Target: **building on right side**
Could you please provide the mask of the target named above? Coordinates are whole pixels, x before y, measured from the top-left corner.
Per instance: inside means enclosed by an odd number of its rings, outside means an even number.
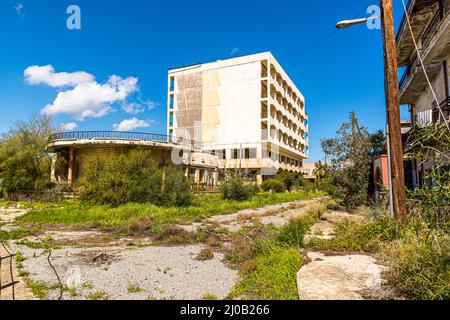
[[[409,0],[407,8],[411,29],[405,13],[397,35],[398,66],[404,69],[404,73],[399,83],[400,97],[400,104],[409,106],[411,125],[416,126],[425,126],[440,121],[449,121],[450,117],[449,71],[450,59],[450,0]],[[421,163],[413,161],[405,167],[405,177],[410,177],[412,186],[422,185],[427,175],[433,168],[433,162]],[[423,61],[424,68],[420,62],[419,54]],[[416,49],[412,34],[417,45]]]

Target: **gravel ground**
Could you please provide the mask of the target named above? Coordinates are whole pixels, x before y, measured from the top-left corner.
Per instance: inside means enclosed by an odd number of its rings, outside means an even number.
[[[208,294],[223,299],[231,291],[233,286],[239,279],[238,272],[227,267],[222,261],[224,255],[215,253],[213,260],[199,261],[194,258],[204,247],[199,245],[178,247],[153,247],[131,248],[118,247],[98,248],[71,248],[52,250],[51,260],[63,283],[76,291],[77,296],[70,296],[68,292],[64,294],[64,299],[86,299],[91,294],[104,292],[109,299],[128,300],[157,299],[201,299]],[[47,260],[47,254],[42,254],[43,250],[37,250],[22,246],[14,245],[14,250],[21,251],[27,259],[23,263],[25,270],[30,272],[30,279],[44,281],[49,287],[57,283],[57,279]],[[59,294],[59,290],[50,290],[49,299],[56,299]],[[135,286],[135,292],[129,292],[129,286]],[[96,256],[98,261],[93,261]]]

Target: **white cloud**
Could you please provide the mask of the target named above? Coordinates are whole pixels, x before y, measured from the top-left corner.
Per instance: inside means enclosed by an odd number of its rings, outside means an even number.
[[[115,124],[113,125],[113,129],[117,131],[133,131],[134,129],[141,128],[147,128],[151,126],[152,121],[140,120],[135,117],[134,118],[128,119],[123,120],[120,124]]]
[[[230,53],[230,55],[235,55],[239,53],[240,53],[240,49],[239,47],[235,47],[235,49],[234,47]]]
[[[94,76],[85,72],[65,73],[67,72],[56,73],[51,65],[41,67],[37,66],[32,66],[26,69],[24,73],[25,79],[28,84],[33,85],[44,84],[52,87],[63,88],[57,95],[53,103],[46,106],[41,110],[42,114],[53,116],[59,114],[66,114],[71,115],[76,121],[82,121],[87,118],[98,118],[106,115],[113,110],[112,105],[118,102],[123,102],[134,92],[138,91],[138,79],[134,77],[129,77],[124,79],[116,75],[111,76],[106,83],[102,84],[96,82]]]
[[[126,102],[122,104],[122,108],[126,113],[131,114],[136,114],[141,113],[145,111],[145,109],[142,105],[133,102],[129,103]]]
[[[149,109],[147,110],[151,110],[160,105],[160,103],[154,101],[148,100],[143,104]]]
[[[71,131],[75,129],[76,127],[77,129],[77,124],[73,122],[68,122],[70,123],[61,123],[58,129],[60,131]]]
[[[24,5],[20,3],[19,3],[15,5],[14,8],[14,9],[20,17],[24,17],[23,11],[24,7]]]
[[[51,87],[73,87],[83,83],[91,82],[95,82],[95,77],[88,73],[84,72],[80,72],[66,73],[68,72],[55,73],[54,67],[50,65],[44,66],[38,66],[34,65],[27,68],[24,72],[25,81],[30,85],[38,85],[42,84],[47,85]]]
[[[147,110],[151,110],[160,105],[160,104],[154,101],[149,100],[145,101],[143,101],[139,99],[139,103],[133,102],[125,102],[122,104],[122,108],[126,113],[134,115],[141,113]]]

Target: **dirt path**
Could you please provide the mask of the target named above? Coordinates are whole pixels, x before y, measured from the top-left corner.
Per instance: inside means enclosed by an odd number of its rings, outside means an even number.
[[[340,255],[337,253],[334,255],[318,252],[307,251],[306,255],[310,262],[303,266],[298,273],[297,278],[297,282],[300,300],[352,300],[383,299],[388,297],[391,293],[387,291],[384,285],[383,273],[388,270],[386,267],[379,264],[373,257],[365,255]],[[333,211],[322,216],[321,220],[311,228],[306,240],[313,238],[318,238],[328,240],[335,238],[337,225],[346,219],[357,221],[361,221],[365,219],[364,215]]]
[[[300,216],[315,206],[328,199],[328,197],[322,197],[309,200],[302,200],[266,206],[258,209],[250,209],[242,210],[232,214],[214,216],[201,222],[187,225],[178,226],[188,231],[195,231],[202,227],[210,226],[222,228],[231,232],[237,231],[245,227],[249,227],[259,223],[265,225],[273,225],[277,227],[280,227],[285,225],[292,219]]]

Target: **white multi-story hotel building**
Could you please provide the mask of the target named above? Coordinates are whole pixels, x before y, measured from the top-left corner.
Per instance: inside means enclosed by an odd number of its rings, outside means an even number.
[[[259,182],[281,170],[301,172],[303,160],[308,157],[308,118],[305,108],[305,99],[288,75],[270,52],[257,54],[208,63],[170,69],[168,73],[168,135],[175,138],[186,138],[199,142],[203,151],[208,151],[218,157],[220,169],[242,169],[254,174]]]

